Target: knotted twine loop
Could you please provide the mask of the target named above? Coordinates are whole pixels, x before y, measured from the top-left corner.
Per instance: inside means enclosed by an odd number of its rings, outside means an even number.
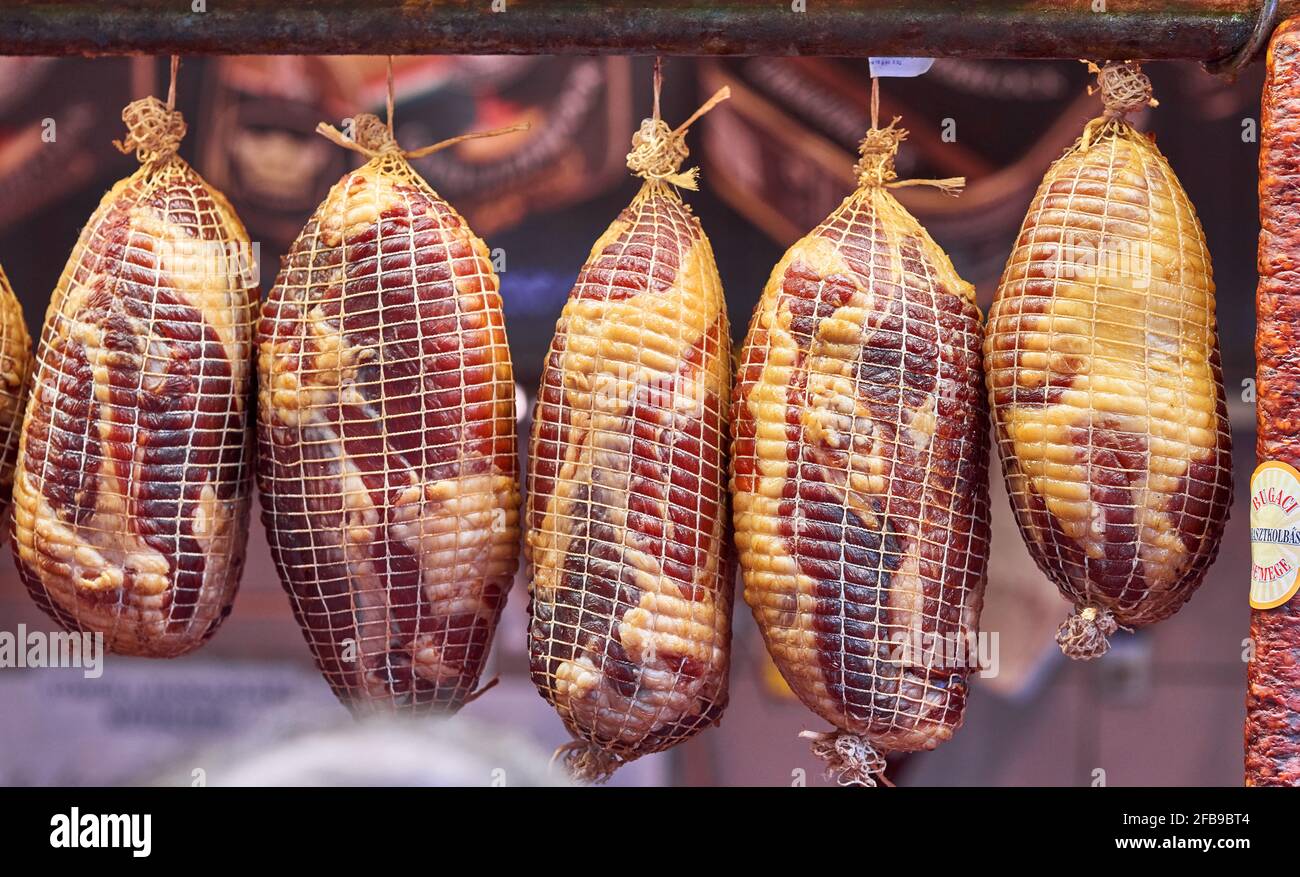
[[[175,155],[187,130],[182,114],[175,109],[177,81],[180,59],[177,54],[170,57],[170,73],[167,99],[165,103],[151,96],[131,102],[122,112],[122,118],[127,127],[127,135],[123,141],[113,141],[114,145],[124,154],[135,152],[138,160],[142,165],[166,160]]]
[[[124,140],[112,142],[124,154],[135,153],[138,161],[142,164],[158,162],[175,155],[188,129],[180,111],[170,107],[151,95],[132,102],[122,110],[122,119],[128,128]]]
[[[359,114],[354,120],[354,142],[373,155],[401,152],[393,133],[384,122],[379,119],[375,114]]]
[[[863,186],[880,186],[889,184],[898,178],[894,166],[894,160],[900,145],[907,137],[907,130],[896,127],[901,118],[896,116],[886,128],[877,128],[873,120],[873,127],[867,131],[859,146],[859,160],[856,166],[859,184]]]
[[[691,190],[698,190],[698,168],[693,168],[685,172],[678,171],[689,154],[684,136],[676,133],[661,119],[646,118],[632,139],[632,150],[626,157],[628,169],[644,179],[663,181]]]
[[[1148,106],[1154,108],[1160,104],[1153,96],[1152,82],[1141,70],[1140,65],[1136,61],[1108,62],[1103,66],[1084,60],[1090,72],[1097,76],[1097,83],[1088,87],[1088,95],[1100,92],[1104,108],[1102,116],[1088,123],[1081,138],[1080,147],[1086,150],[1103,132],[1120,130],[1125,127],[1127,114]]]
[[[1110,611],[1103,608],[1089,606],[1081,609],[1066,619],[1059,628],[1056,635],[1056,641],[1066,656],[1076,660],[1090,660],[1104,655],[1109,649],[1109,637],[1120,629],[1129,630],[1120,626]]]
[[[937,188],[946,195],[957,196],[965,185],[965,177],[956,177],[940,179],[917,179],[899,180],[893,163],[900,144],[907,139],[908,131],[897,126],[902,117],[895,116],[885,128],[879,127],[879,80],[873,77],[871,103],[871,127],[866,133],[859,145],[859,159],[855,167],[860,188],[926,186]]]
[[[561,762],[570,776],[574,779],[589,784],[604,784],[623,763],[619,757],[604,750],[595,744],[584,740],[573,740],[557,748],[550,761],[552,768],[557,760]]]
[[[814,755],[826,762],[825,778],[842,786],[855,786],[874,787],[878,785],[895,786],[884,774],[887,765],[885,757],[863,736],[842,731],[820,732],[804,731],[798,736],[812,741],[811,748]]]
[[[627,156],[627,166],[632,173],[648,181],[666,182],[678,187],[694,191],[698,189],[698,167],[682,172],[679,168],[690,154],[684,139],[691,125],[701,117],[730,96],[729,86],[721,88],[683,123],[673,130],[659,117],[657,111],[658,71],[656,67],[656,117],[644,119],[632,140],[632,150]]]
[[[1139,63],[1131,61],[1111,62],[1099,68],[1094,62],[1087,62],[1089,71],[1097,75],[1097,84],[1089,87],[1088,94],[1100,91],[1106,116],[1116,118],[1145,106],[1158,107],[1158,101],[1154,99],[1151,81],[1147,75],[1142,72]]]
[[[531,126],[527,122],[487,131],[466,133],[414,150],[403,150],[397,143],[389,126],[372,113],[362,113],[353,118],[354,139],[349,137],[331,125],[321,122],[316,129],[317,133],[342,147],[358,153],[371,160],[382,155],[396,155],[408,159],[418,159],[467,140],[499,136],[504,134],[529,130]]]

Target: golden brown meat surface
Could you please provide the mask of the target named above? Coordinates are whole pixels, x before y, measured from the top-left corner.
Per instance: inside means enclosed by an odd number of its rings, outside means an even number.
[[[30,338],[21,306],[4,272],[0,268],[0,513],[5,509],[12,493],[12,486],[22,422],[26,406],[27,384],[33,361]]]
[[[1079,612],[1063,625],[1057,640],[1071,657],[1092,658],[1104,652],[1115,626],[1140,627],[1170,616],[1191,596],[1217,552],[1231,496],[1230,440],[1217,337],[1210,259],[1196,214],[1184,190],[1152,140],[1128,125],[1104,75],[1107,115],[1089,124],[1082,139],[1051,167],[1035,195],[990,310],[985,354],[988,388],[1007,487],[1018,523],[1033,558]]]

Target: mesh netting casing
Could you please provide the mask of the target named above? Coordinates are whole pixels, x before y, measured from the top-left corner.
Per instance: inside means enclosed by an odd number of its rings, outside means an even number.
[[[530,656],[533,681],[578,740],[587,742],[591,765],[573,764],[584,778],[600,778],[620,762],[669,747],[719,720],[726,703],[732,585],[728,556],[725,481],[730,364],[730,337],[722,289],[711,247],[698,221],[668,184],[650,180],[593,247],[562,312],[545,364],[533,422],[529,471],[527,551],[531,566]]]
[[[30,338],[21,306],[2,268],[0,268],[0,513],[6,508],[11,496],[20,432],[27,399],[28,383],[33,361]]]
[[[791,247],[771,273],[741,351],[733,414],[732,491],[736,540],[748,603],[778,669],[802,702],[853,740],[863,752],[929,749],[949,738],[962,721],[971,653],[959,656],[956,649],[973,647],[982,603],[989,541],[987,478],[987,416],[980,359],[982,327],[972,287],[958,276],[946,255],[883,185],[862,183],[823,223]]]
[[[229,613],[243,564],[249,500],[247,406],[251,366],[251,325],[257,301],[250,240],[228,202],[177,156],[149,162],[109,190],[83,230],[52,297],[38,347],[15,475],[13,535],[18,570],[38,604],[69,629],[103,633],[109,650],[132,655],[175,656],[201,645]]]
[[[1119,118],[1091,123],[1085,137],[1052,166],[1035,194],[990,311],[986,351],[987,381],[1007,488],[1018,525],[1036,563],[1078,609],[1106,610],[1121,626],[1138,627],[1171,615],[1191,596],[1217,552],[1231,497],[1231,443],[1218,344],[1210,259],[1198,219],[1187,195],[1153,141]]]
[[[259,485],[267,535],[278,571],[306,640],[334,693],[354,711],[457,709],[473,694],[517,566],[519,541],[515,390],[497,278],[485,245],[395,150],[346,175],[336,184],[295,241],[263,308],[258,334],[259,406]]]

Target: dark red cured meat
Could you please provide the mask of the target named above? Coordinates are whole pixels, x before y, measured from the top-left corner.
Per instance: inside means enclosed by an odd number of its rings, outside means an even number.
[[[742,349],[733,412],[732,493],[745,593],[773,660],[797,696],[835,729],[815,736],[814,751],[826,758],[839,782],[873,784],[884,766],[884,752],[934,748],[960,726],[974,655],[959,656],[955,649],[975,647],[988,547],[987,414],[981,366],[982,327],[972,288],[957,276],[946,256],[869,172],[863,171],[863,185],[820,225],[790,249],[772,273]],[[885,141],[898,132],[892,127],[871,132]]]
[[[665,185],[650,182],[619,217],[580,273],[560,320],[545,366],[534,419],[530,459],[528,548],[532,567],[530,663],[534,684],[557,709],[576,740],[570,765],[584,779],[602,779],[622,762],[672,746],[717,721],[725,705],[731,583],[726,557],[725,457],[729,335],[720,284],[708,242],[693,215]]]
[[[396,155],[369,164],[340,181],[295,242],[265,306],[259,329],[261,399],[259,482],[271,551],[305,638],[332,689],[352,710],[455,711],[473,695],[516,567],[518,498],[513,384],[498,285],[484,246],[453,210]]]
[[[84,231],[58,289],[40,343],[18,472],[14,534],[18,569],[37,603],[69,629],[105,633],[107,647],[121,653],[170,656],[190,651],[208,638],[228,613],[242,568],[249,494],[246,398],[250,383],[250,322],[256,298],[248,273],[249,241],[227,204],[182,161],[173,157],[159,167],[145,168],[108,195]]]

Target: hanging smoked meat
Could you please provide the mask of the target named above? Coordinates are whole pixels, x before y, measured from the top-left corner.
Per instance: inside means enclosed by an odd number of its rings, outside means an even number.
[[[1199,585],[1218,550],[1231,496],[1230,438],[1218,343],[1210,259],[1195,210],[1154,141],[1127,123],[1124,114],[1152,102],[1149,80],[1132,64],[1110,64],[1098,73],[1105,114],[1089,123],[1079,141],[1049,169],[1032,202],[990,310],[985,359],[996,436],[1013,510],[1031,555],[1076,610],[1056,636],[1068,656],[1085,660],[1105,653],[1112,632],[1149,625],[1177,612]]]
[[[4,272],[0,268],[0,511],[6,508],[12,492],[13,478],[22,422],[27,400],[27,383],[32,367],[31,340],[27,330],[21,305],[14,293]]]
[[[543,371],[531,438],[526,547],[531,565],[530,655],[533,681],[576,739],[562,750],[566,765],[579,780],[604,781],[621,763],[663,750],[718,722],[726,704],[732,586],[727,541],[725,482],[730,336],[722,287],[709,241],[675,187],[696,188],[694,172],[680,173],[687,127],[725,95],[723,91],[675,131],[657,118],[645,120],[633,141],[628,167],[645,180],[638,194],[594,245],[563,310]]]
[[[1257,455],[1260,468],[1251,486],[1252,578],[1251,652],[1248,665],[1245,734],[1245,785],[1250,786],[1300,786],[1300,601],[1297,597],[1297,548],[1294,540],[1300,525],[1297,506],[1300,460],[1300,288],[1294,270],[1300,259],[1300,189],[1294,183],[1300,173],[1300,151],[1295,147],[1300,136],[1300,19],[1292,18],[1276,29],[1267,54],[1267,75],[1263,89],[1259,167],[1260,234],[1258,256],[1256,359],[1257,363]],[[1256,586],[1265,592],[1256,600]]]
[[[951,737],[961,723],[984,589],[989,540],[987,475],[988,424],[981,366],[982,323],[973,287],[958,276],[947,256],[888,188],[918,182],[955,190],[962,180],[897,182],[892,161],[906,133],[894,120],[886,129],[873,126],[862,142],[857,187],[822,223],[790,248],[770,275],[741,352],[733,412],[732,490],[735,528],[746,597],[777,668],[802,702],[835,728],[829,733],[804,732],[841,784],[874,785],[883,778],[885,752],[931,749]]]
[[[175,153],[186,128],[180,113],[152,97],[134,102],[122,113],[129,135],[119,148],[136,153],[142,167],[109,190],[85,226],[53,294],[37,351],[15,474],[13,536],[18,570],[37,603],[69,630],[103,634],[107,649],[121,654],[170,657],[193,650],[211,636],[230,610],[243,564],[250,492],[247,465],[252,322],[257,296],[249,237],[227,201]]]
[[[381,120],[367,113],[355,119],[356,140],[348,140],[324,125],[318,130],[370,159],[335,185],[290,248],[263,310],[257,334],[259,389],[259,485],[268,540],[284,588],[316,662],[338,698],[353,711],[454,712],[473,695],[517,566],[519,499],[513,377],[498,282],[485,244],[413,168],[407,158],[432,151],[402,152]]]

